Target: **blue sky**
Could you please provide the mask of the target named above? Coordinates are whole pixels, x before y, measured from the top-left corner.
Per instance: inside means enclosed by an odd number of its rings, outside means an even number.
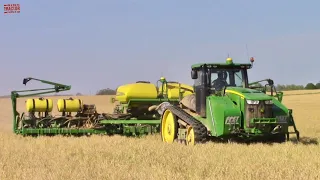
[[[246,43],[248,46],[249,56],[254,56],[256,60],[254,67],[249,73],[251,81],[267,78],[273,78],[276,84],[305,84],[309,82],[317,83],[320,79],[319,72],[320,59],[318,56],[320,37],[319,11],[320,1],[276,0],[265,1],[249,0],[204,0],[200,1],[182,0],[171,1],[133,0],[100,0],[90,1],[70,0],[56,0],[52,1],[34,0],[25,1],[19,0],[1,0],[0,33],[1,38],[0,51],[1,56],[0,77],[0,95],[9,94],[11,90],[23,89],[22,78],[30,76],[72,85],[71,93],[80,92],[86,94],[93,94],[99,89],[110,87],[115,88],[121,84],[144,80],[155,82],[162,74],[170,80],[192,83],[190,76],[190,66],[195,63],[202,62],[224,62],[228,54],[237,62],[248,62]],[[9,3],[21,3],[21,14],[3,15],[3,5]],[[35,83],[30,83],[29,88],[46,87]]]

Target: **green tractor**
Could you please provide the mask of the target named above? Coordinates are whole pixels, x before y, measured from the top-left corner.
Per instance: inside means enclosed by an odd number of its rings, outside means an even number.
[[[183,98],[180,102],[179,106],[170,104],[170,102],[162,102],[156,109],[161,116],[161,130],[160,130],[162,141],[167,143],[180,142],[190,145],[207,142],[210,139],[214,139],[230,141],[235,141],[242,140],[247,141],[258,140],[276,142],[284,142],[289,139],[289,134],[295,133],[299,142],[299,132],[296,128],[291,109],[282,104],[283,92],[277,92],[274,86],[273,80],[267,79],[249,84],[247,70],[252,68],[254,58],[250,58],[251,63],[233,63],[232,58],[228,58],[226,63],[204,63],[192,65],[191,78],[194,79],[194,93]],[[265,86],[254,86],[264,81],[267,82]],[[294,132],[289,132],[290,125],[294,128]]]

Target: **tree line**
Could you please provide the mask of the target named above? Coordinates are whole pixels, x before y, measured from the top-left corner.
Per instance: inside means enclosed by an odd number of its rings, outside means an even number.
[[[98,91],[97,91],[96,95],[116,95],[116,90],[111,89],[109,88],[105,88],[107,89],[102,89]]]
[[[276,89],[279,91],[283,91],[296,90],[305,90],[303,89],[309,90],[316,89],[320,89],[320,82],[315,84],[313,83],[309,83],[304,86],[302,85],[297,85],[293,84],[287,85],[276,85]]]

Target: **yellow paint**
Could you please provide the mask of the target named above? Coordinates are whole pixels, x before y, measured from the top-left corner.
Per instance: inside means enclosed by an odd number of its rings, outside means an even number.
[[[225,60],[227,61],[232,61],[232,57],[231,59],[230,57]]]
[[[158,90],[156,86],[156,85],[149,83],[131,83],[133,84],[128,84],[120,86],[117,90],[116,100],[120,102],[121,103],[126,103],[131,99],[155,99],[159,96],[158,95],[162,94],[162,86],[160,82]],[[169,99],[178,99],[179,97],[179,84],[177,83],[166,83],[168,84],[164,86],[164,88],[163,92],[167,95]],[[193,87],[189,85],[185,84],[181,84],[182,97],[184,97],[193,93]],[[165,90],[167,89],[168,91]]]
[[[177,99],[179,98],[179,83],[167,83],[167,86],[164,86],[164,91],[166,94],[166,89],[168,89],[167,94],[169,99]],[[182,97],[184,97],[193,93],[193,87],[189,85],[180,83],[180,87],[181,89],[180,91],[185,91],[182,93]],[[159,94],[162,93],[162,90],[160,85],[159,90]]]
[[[51,112],[53,107],[53,103],[52,99],[27,99],[26,104],[26,108],[27,112]]]
[[[83,105],[83,104],[82,100],[78,99],[58,99],[57,103],[57,107],[59,112],[77,112],[81,110]]]
[[[190,146],[195,145],[195,137],[193,128],[190,126],[187,130],[186,143],[188,145],[192,145]]]
[[[117,91],[116,100],[117,100],[122,103],[126,103],[130,100],[128,99],[153,99],[157,98],[157,89],[155,85],[150,83],[134,83],[132,84],[128,84],[118,87]]]
[[[163,116],[162,121],[162,129],[161,127],[162,138],[163,142],[169,143],[169,144],[173,143],[177,133],[176,130],[177,129],[176,124],[176,120],[173,114],[170,110],[166,110]]]
[[[244,95],[238,92],[231,90],[226,90],[227,93],[230,93],[235,94],[239,96],[243,99],[244,99]]]

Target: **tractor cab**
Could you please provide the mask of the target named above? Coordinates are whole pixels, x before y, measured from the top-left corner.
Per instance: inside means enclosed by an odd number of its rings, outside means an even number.
[[[234,87],[249,88],[249,84],[248,80],[247,69],[252,68],[252,64],[255,60],[252,58],[250,58],[251,63],[233,63],[232,58],[227,58],[226,63],[206,63],[196,64],[192,65],[191,78],[194,79],[194,86],[196,101],[196,112],[200,114],[200,115],[205,117],[206,97],[210,95],[223,95],[227,87]]]
[[[249,88],[247,69],[250,69],[252,66],[252,64],[239,64],[233,63],[232,58],[227,58],[226,63],[206,63],[196,64],[192,66],[191,76],[194,81],[194,88],[201,86],[205,86],[213,94],[218,91],[222,91],[226,87],[238,87]],[[255,59],[251,58],[251,63]]]

